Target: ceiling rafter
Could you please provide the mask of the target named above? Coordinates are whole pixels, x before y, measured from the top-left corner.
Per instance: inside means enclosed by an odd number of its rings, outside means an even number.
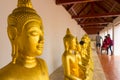
[[[63,5],[63,7],[65,7],[67,11],[75,4],[70,4],[72,5]]]
[[[107,26],[87,26],[85,27],[81,27],[84,28],[96,28],[94,29],[98,28],[101,29],[99,28],[103,28]]]
[[[81,25],[79,26],[84,29],[84,31],[88,34],[95,34],[106,27],[107,27],[108,24],[113,22],[113,20],[119,16],[120,16],[120,10],[119,12],[120,7],[119,2],[120,4],[120,0],[56,0],[56,5],[61,5],[65,8],[68,13],[70,13],[72,19],[73,19],[79,24],[77,25]]]
[[[97,1],[104,1],[102,0],[56,0],[56,4],[66,5],[67,4],[81,3],[84,3]]]
[[[95,3],[93,1],[91,4],[90,2],[91,8],[91,14],[94,14],[95,12],[95,7],[94,9]]]
[[[115,7],[117,4],[116,2],[114,5],[113,3],[113,5],[109,12],[112,12]]]
[[[79,11],[78,15],[84,10],[85,10],[86,7],[87,9],[88,3]]]
[[[120,16],[120,13],[106,13],[102,14],[92,14],[86,15],[76,16],[72,16],[73,20],[74,19],[87,18],[96,18],[109,17],[115,17]]]
[[[98,3],[96,3],[96,7],[97,6],[106,12],[110,12]]]
[[[92,25],[81,25],[81,27],[87,27],[90,26],[88,27],[94,26],[98,27],[101,26],[107,26],[107,24],[94,24]]]
[[[120,0],[114,0],[117,2],[120,4]]]
[[[80,23],[78,22],[83,22],[87,21],[87,18],[82,18],[82,21],[77,22]],[[90,9],[87,13],[88,15],[90,13]],[[79,14],[80,16],[80,13]]]
[[[78,23],[81,25],[92,25],[99,24],[99,25],[111,23],[112,22],[86,22],[82,23]]]
[[[77,12],[72,8],[73,13],[76,15],[77,15]]]
[[[73,4],[68,10],[69,12],[72,8],[73,9],[74,6],[75,8],[76,4]]]
[[[88,34],[94,34],[98,32],[104,28],[83,28],[87,33]]]

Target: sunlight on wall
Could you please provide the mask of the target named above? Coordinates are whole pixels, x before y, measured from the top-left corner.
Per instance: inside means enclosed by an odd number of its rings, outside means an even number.
[[[120,24],[116,26],[115,25],[114,32],[114,51],[115,55],[120,55],[120,48],[119,50],[120,46]]]

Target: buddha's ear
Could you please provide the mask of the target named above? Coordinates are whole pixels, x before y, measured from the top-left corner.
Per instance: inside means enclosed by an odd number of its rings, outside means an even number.
[[[9,27],[7,28],[8,36],[9,37],[11,42],[13,42],[17,36],[17,29],[14,27]]]
[[[64,43],[65,47],[65,51],[66,49],[68,52],[69,46],[68,42],[65,41]]]

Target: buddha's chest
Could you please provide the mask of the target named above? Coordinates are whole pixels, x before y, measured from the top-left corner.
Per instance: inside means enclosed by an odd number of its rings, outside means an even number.
[[[5,75],[3,76],[7,76],[2,78],[4,79],[2,80],[48,80],[48,74],[47,74],[45,69],[43,68],[41,69],[40,67],[32,68],[28,69],[30,68],[19,67],[15,68],[14,66],[14,68],[5,73]]]

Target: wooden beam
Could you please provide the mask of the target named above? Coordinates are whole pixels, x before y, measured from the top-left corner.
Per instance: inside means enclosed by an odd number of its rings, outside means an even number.
[[[117,2],[120,4],[120,0],[114,0]]]
[[[87,2],[84,7],[83,5],[83,8],[79,11],[78,15],[84,10],[87,8],[88,4]]]
[[[120,13],[105,13],[103,14],[92,14],[86,15],[76,16],[72,16],[73,19],[77,19],[86,18],[95,18],[108,17],[115,17],[120,16]]]
[[[99,29],[93,28],[88,28],[90,29],[86,28],[88,29],[84,28],[83,28],[86,32],[88,34],[97,34],[97,32],[99,32],[103,29],[101,28],[102,29],[97,28]]]
[[[106,27],[107,26],[84,26],[86,27],[81,27],[85,29],[85,28],[89,29],[87,28],[91,28],[94,29],[92,28],[97,29],[101,29],[102,27],[102,29]]]
[[[111,23],[112,22],[85,22],[83,23],[79,23],[77,24],[84,25],[97,25],[98,24],[99,25]]]
[[[76,15],[77,15],[76,11],[72,8],[73,13]]]
[[[76,6],[76,4],[73,4],[68,10],[68,12]]]
[[[80,25],[83,27],[89,27],[87,26],[91,27],[94,26],[100,27],[98,26],[107,26],[107,24],[94,24],[92,25]]]
[[[114,3],[112,7],[109,12],[112,12],[115,7],[116,7],[117,3]]]
[[[99,8],[105,11],[105,12],[109,12],[107,9],[98,3],[94,4]]]
[[[58,5],[58,4],[60,5],[64,5],[77,3],[84,3],[91,2],[100,1],[104,1],[102,0],[56,0],[56,4]]]
[[[63,5],[64,9],[65,8],[68,12],[69,10],[74,4],[69,5],[65,6],[67,5]]]
[[[95,12],[95,10],[94,5],[95,7],[94,2],[90,4],[91,6],[91,14],[94,14]]]

